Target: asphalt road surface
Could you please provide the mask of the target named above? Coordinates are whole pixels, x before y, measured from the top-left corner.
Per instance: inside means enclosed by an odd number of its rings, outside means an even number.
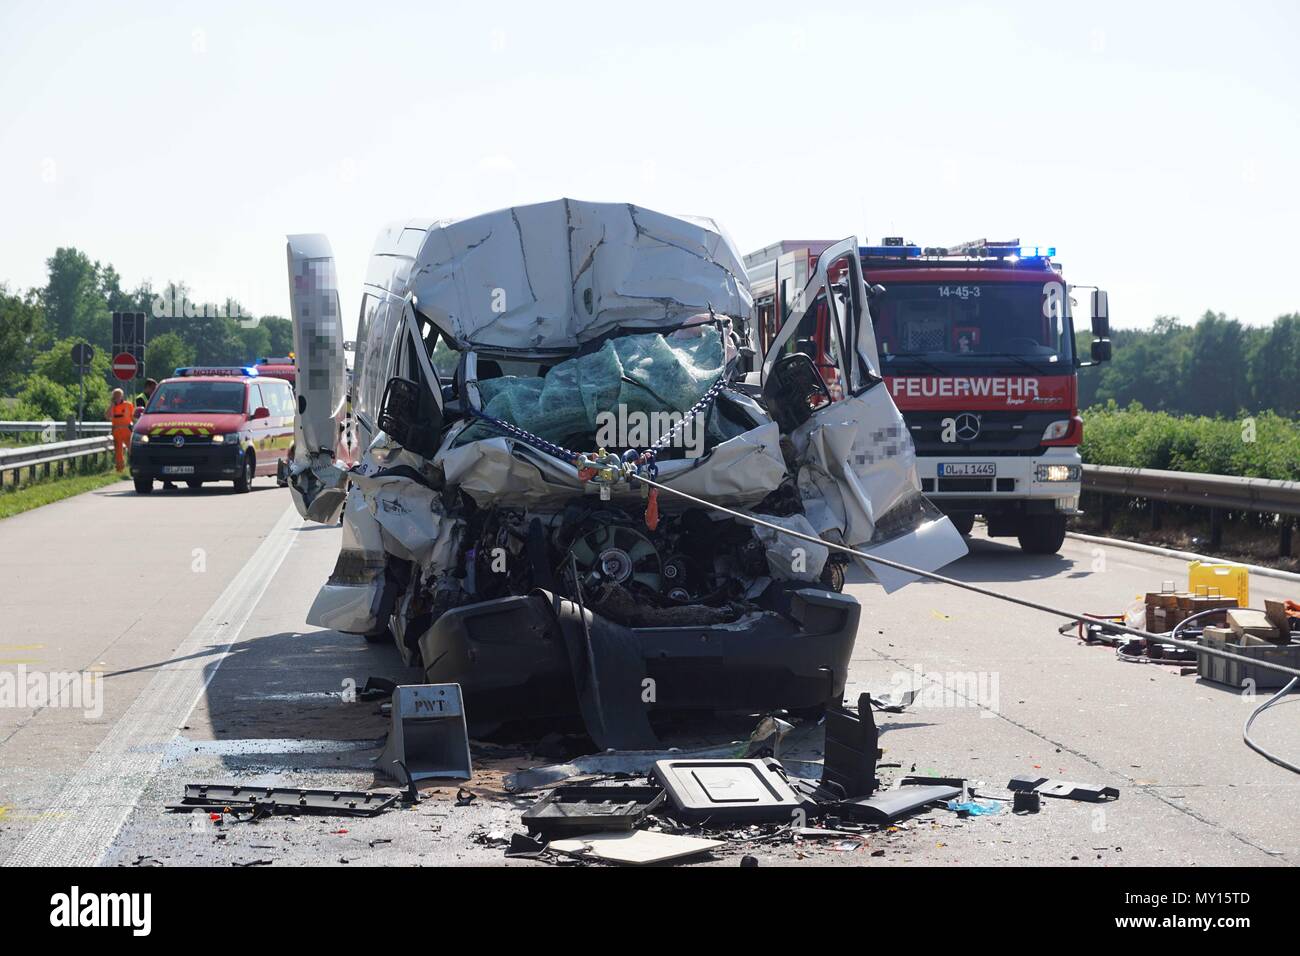
[[[190,781],[356,788],[392,785],[372,769],[388,719],[348,693],[371,675],[418,683],[391,648],[304,625],[306,610],[337,556],[339,531],[298,520],[286,493],[262,478],[246,496],[221,488],[136,496],[125,483],[0,521],[0,568],[8,585],[0,596],[0,669],[39,682],[51,673],[99,673],[72,707],[27,698],[0,707],[0,859],[9,864],[211,865],[536,863],[504,860],[498,840],[520,829],[518,812],[532,800],[505,793],[504,772],[551,762],[513,749],[476,747],[472,803],[457,806],[455,785],[425,785],[422,804],[369,819],[277,818],[250,825],[164,812]],[[1241,742],[1241,724],[1259,698],[1180,674],[1176,667],[1120,662],[1110,650],[1057,634],[1058,619],[941,585],[922,582],[888,597],[871,584],[849,585],[865,606],[847,696],[917,686],[923,694],[904,714],[880,714],[886,778],[910,770],[970,778],[981,793],[1005,796],[1008,778],[1024,773],[1118,787],[1120,800],[1103,805],[1048,799],[1037,816],[1001,813],[961,820],[945,809],[928,810],[897,829],[841,842],[746,841],[740,833],[700,863],[734,866],[743,853],[772,865],[1282,865],[1300,862],[1300,825],[1288,809],[1300,801],[1300,778],[1250,752]],[[1166,580],[1185,582],[1185,563],[1120,547],[1070,540],[1060,556],[1033,557],[976,533],[969,556],[946,570],[950,575],[1083,612],[1112,612]],[[1259,719],[1256,738],[1294,761],[1300,754],[1300,698],[1293,696]],[[1251,602],[1300,595],[1300,583],[1254,576]],[[815,731],[794,755],[817,759]]]

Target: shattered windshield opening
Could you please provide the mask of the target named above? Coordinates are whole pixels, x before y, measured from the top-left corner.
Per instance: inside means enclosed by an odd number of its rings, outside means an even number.
[[[484,415],[511,423],[544,440],[572,448],[642,448],[669,436],[689,454],[702,452],[705,441],[723,440],[734,431],[719,421],[687,422],[673,435],[669,434],[727,371],[722,331],[714,324],[696,324],[665,335],[658,333],[629,334],[608,339],[596,350],[560,361],[548,369],[531,362],[532,373],[516,374],[530,363],[477,357],[477,385]],[[484,422],[475,422],[458,437],[456,445],[498,436],[500,432]],[[708,434],[693,434],[701,427]]]

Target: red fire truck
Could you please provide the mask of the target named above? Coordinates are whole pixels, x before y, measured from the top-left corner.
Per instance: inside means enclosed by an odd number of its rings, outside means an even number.
[[[1076,513],[1080,494],[1082,421],[1078,412],[1077,368],[1110,359],[1107,294],[1094,288],[1091,295],[1092,344],[1087,362],[1076,356],[1070,291],[1051,248],[981,240],[955,247],[920,247],[895,238],[859,248],[882,376],[912,435],[922,491],[966,534],[981,514],[991,537],[1017,537],[1024,551],[1055,554],[1063,543],[1067,516]],[[801,325],[785,346],[811,355],[836,397],[835,336],[828,334],[826,307],[797,300],[828,241],[783,241],[748,255],[745,262],[755,301],[755,346],[764,356],[783,322],[797,304]]]

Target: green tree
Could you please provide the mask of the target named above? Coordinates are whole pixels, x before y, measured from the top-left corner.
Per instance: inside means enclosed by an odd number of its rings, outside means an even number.
[[[273,357],[283,357],[289,355],[294,350],[292,323],[287,319],[275,316],[265,316],[260,319],[261,327],[266,329],[270,340],[269,348],[266,354]]]
[[[1179,409],[1184,387],[1184,368],[1192,332],[1175,317],[1157,317],[1151,330],[1114,330],[1112,335],[1113,359],[1099,370],[1095,399],[1098,404],[1113,401],[1123,407],[1135,402],[1152,409]]]
[[[145,356],[146,362],[146,374],[160,381],[165,378],[173,376],[175,368],[195,364],[195,348],[186,342],[175,332],[166,332],[150,338],[146,346]]]
[[[53,346],[36,357],[33,363],[33,374],[46,378],[67,388],[75,403],[78,392],[78,374],[71,357],[72,348],[81,340],[75,337],[70,337],[55,342]],[[106,410],[110,392],[111,360],[107,349],[97,347],[91,366],[84,376],[86,407],[85,417],[89,420],[101,417]],[[113,388],[118,384],[113,379]]]
[[[1280,316],[1269,329],[1263,330],[1255,337],[1250,356],[1250,391],[1253,408],[1257,410],[1270,409],[1283,416],[1295,416],[1300,410],[1300,313]]]
[[[269,331],[260,324],[254,325],[241,323],[237,332],[243,352],[243,361],[251,363],[260,357],[270,356],[271,351],[271,341]]]
[[[40,295],[47,322],[53,335],[59,338],[77,336],[106,349],[111,345],[111,319],[107,301],[104,295],[104,276],[100,265],[75,248],[58,248],[47,262],[49,280]],[[109,282],[115,287],[117,274],[109,268]]]
[[[1248,382],[1245,361],[1245,339],[1241,322],[1207,311],[1195,326],[1184,369],[1176,407],[1191,414],[1212,416],[1216,414],[1234,415],[1248,404]]]
[[[9,294],[7,287],[0,283],[0,389],[8,391],[29,367],[45,327],[43,313],[34,295],[23,297]]]

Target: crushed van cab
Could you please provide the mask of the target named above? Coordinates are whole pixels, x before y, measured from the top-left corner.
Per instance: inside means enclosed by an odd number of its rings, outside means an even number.
[[[293,435],[294,404],[292,387],[285,379],[260,377],[255,367],[194,367],[177,369],[177,376],[161,382],[133,428],[129,466],[137,493],[150,494],[155,481],[184,482],[194,490],[206,482],[231,481],[237,491],[247,492],[256,476],[276,474],[280,462],[287,458]]]
[[[380,233],[361,300],[352,395],[360,461],[347,467],[335,453],[347,391],[340,311],[332,256],[324,236],[290,236],[287,251],[299,374],[297,433],[289,486],[303,515],[343,525],[341,555],[308,614],[309,624],[390,640],[430,681],[461,683],[476,733],[518,720],[531,725],[577,715],[600,747],[634,748],[654,744],[653,718],[672,711],[816,710],[841,696],[861,614],[859,601],[842,592],[847,562],[841,553],[648,488],[636,473],[706,502],[747,511],[775,526],[931,570],[966,552],[959,534],[919,493],[913,446],[879,373],[855,238],[829,249],[797,301],[830,309],[844,388],[832,397],[810,359],[783,339],[765,356],[755,348],[751,294],[735,246],[712,220],[668,216],[630,205],[559,200],[451,222],[403,222]],[[905,573],[862,567],[888,591],[908,582]]]

